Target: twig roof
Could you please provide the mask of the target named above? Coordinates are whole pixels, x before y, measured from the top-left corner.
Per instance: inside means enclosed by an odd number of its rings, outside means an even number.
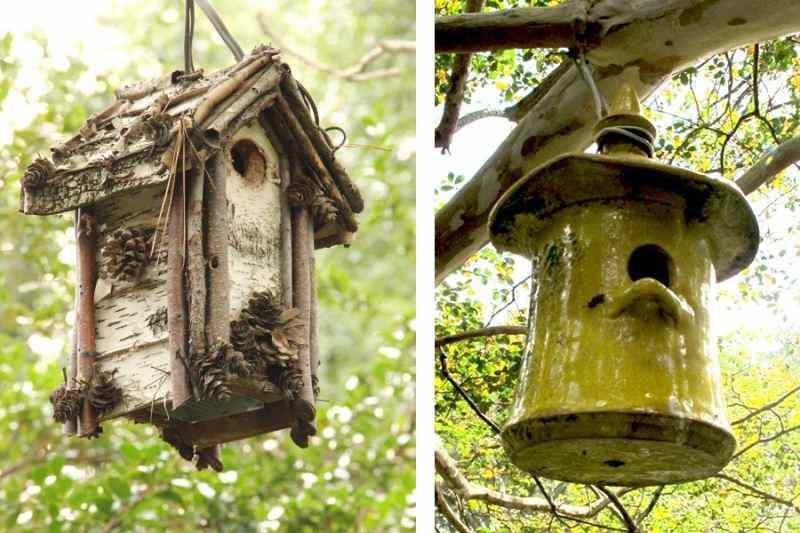
[[[192,117],[193,136],[202,148],[199,153],[209,158],[244,124],[255,118],[272,125],[282,138],[284,149],[293,150],[322,193],[333,201],[340,214],[339,224],[346,233],[356,230],[354,214],[363,210],[363,202],[359,192],[335,157],[333,148],[309,111],[309,99],[294,79],[288,66],[281,62],[278,49],[260,46],[232,67],[205,76],[201,70],[186,77],[179,71],[167,76],[134,84],[117,91],[117,100],[105,110],[89,118],[79,134],[62,144],[51,148],[52,160],[39,158],[28,169],[24,177],[21,203],[23,213],[43,215],[67,211],[130,190],[167,181],[169,172],[163,162],[175,136],[179,117]]]

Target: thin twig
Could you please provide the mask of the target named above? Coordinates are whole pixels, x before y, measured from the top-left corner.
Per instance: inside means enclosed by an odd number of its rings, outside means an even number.
[[[439,348],[439,358],[441,370],[443,375],[451,384],[462,398],[466,401],[477,416],[490,427],[494,434],[498,434],[501,432],[500,427],[483,413],[474,401],[455,380],[450,373],[447,364],[447,356],[443,348]]]
[[[742,455],[757,445],[763,444],[774,440],[786,434],[796,430],[800,429],[800,425],[796,425],[789,428],[786,428],[774,434],[769,437],[759,439],[751,443],[734,454],[731,460],[733,460]]]
[[[262,31],[271,41],[278,48],[313,68],[347,81],[358,82],[401,75],[402,70],[397,68],[378,69],[367,72],[367,67],[383,56],[392,53],[415,53],[416,45],[413,41],[393,40],[382,40],[364,55],[353,65],[343,69],[318,62],[305,54],[287,46],[267,25],[264,14],[260,14],[256,17]]]
[[[777,406],[794,394],[800,391],[800,385],[797,386],[776,400],[765,405],[751,412],[747,415],[731,423],[732,426],[738,425],[746,422],[750,419],[765,411],[770,410]]]
[[[714,477],[725,480],[744,488],[753,493],[761,497],[793,508],[800,512],[800,507],[792,501],[781,498],[773,495],[747,484],[742,481],[727,475],[718,472]]]
[[[636,516],[636,523],[640,526],[653,510],[661,496],[664,489],[664,485],[662,485],[657,488],[652,497],[647,507],[641,512]]]
[[[435,493],[436,505],[448,521],[455,529],[461,533],[472,533],[473,530],[463,522],[449,505],[445,499],[441,491],[441,487],[439,483],[436,483]]]
[[[618,511],[623,522],[626,526],[629,533],[635,533],[638,531],[638,527],[624,506],[616,495],[601,485],[596,485],[596,488],[604,494],[611,502]]]
[[[488,337],[500,335],[523,335],[527,334],[527,328],[524,326],[504,325],[506,326],[494,326],[476,329],[440,337],[436,338],[434,347],[439,348],[449,344],[455,343],[470,339],[482,337]]]

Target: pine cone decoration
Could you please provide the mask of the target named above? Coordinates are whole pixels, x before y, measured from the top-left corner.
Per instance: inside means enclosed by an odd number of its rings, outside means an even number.
[[[133,281],[139,278],[149,261],[148,246],[150,232],[141,228],[122,228],[115,231],[111,236],[102,253],[104,258],[107,271],[113,280]]]
[[[255,336],[254,330],[249,326],[248,321],[241,317],[231,323],[231,343],[235,351],[242,353],[245,357],[249,357],[256,351]]]
[[[88,399],[93,408],[100,414],[113,409],[122,399],[122,391],[114,382],[114,376],[116,370],[112,372],[103,371],[95,373],[90,387],[88,393]]]
[[[230,391],[227,385],[227,373],[225,369],[225,350],[221,349],[209,351],[201,357],[195,357],[194,367],[202,397],[211,399],[224,401],[230,397]]]
[[[56,171],[56,169],[52,162],[44,158],[38,157],[27,169],[22,179],[22,185],[25,190],[33,190],[40,189]]]
[[[318,229],[335,222],[338,218],[339,213],[337,208],[332,200],[319,192],[315,197],[311,205],[311,212],[314,222],[314,228]]]
[[[288,367],[274,366],[270,368],[269,375],[270,379],[277,387],[281,389],[290,401],[299,396],[303,386],[303,377],[301,371],[297,368],[293,366]]]
[[[194,451],[193,446],[182,441],[180,437],[174,429],[170,427],[159,427],[161,438],[177,450],[181,457],[188,461],[193,461]]]
[[[247,308],[242,310],[238,319],[231,323],[231,342],[235,351],[243,355],[248,365],[248,373],[270,374],[284,368],[290,368],[297,357],[298,348],[305,343],[304,335],[305,331],[304,324],[297,309],[283,309],[278,299],[271,292],[260,292],[252,295]]]
[[[64,423],[75,418],[78,414],[80,408],[81,394],[79,389],[67,389],[63,384],[50,395],[50,402],[53,406],[53,417],[56,422],[60,423]]]
[[[225,353],[225,364],[226,370],[232,374],[240,376],[249,376],[252,372],[252,368],[250,364],[246,359],[243,353],[234,350],[228,347]]]

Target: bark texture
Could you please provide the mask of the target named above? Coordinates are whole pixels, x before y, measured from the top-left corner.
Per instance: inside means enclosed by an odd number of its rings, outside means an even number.
[[[512,48],[568,48],[574,46],[578,21],[586,21],[584,29],[594,42],[598,40],[602,25],[599,20],[586,20],[590,3],[585,0],[577,0],[546,8],[521,8],[501,10],[485,13],[435,17],[435,53],[455,52],[460,53],[508,49]]]
[[[82,208],[78,210],[78,226],[77,239],[78,255],[77,259],[78,267],[78,323],[77,327],[78,337],[77,345],[78,353],[78,383],[83,384],[88,384],[92,382],[96,352],[95,307],[94,301],[95,285],[97,277],[96,266],[96,256],[97,222],[94,214],[90,209]],[[85,397],[81,406],[79,420],[79,436],[90,438],[99,436],[100,430],[96,411]]]
[[[776,0],[766,9],[760,0],[642,0],[633,4],[626,0],[601,0],[592,4],[587,20],[601,20],[603,25],[599,42],[586,55],[595,68],[594,76],[603,95],[613,95],[623,81],[632,82],[640,97],[646,97],[674,73],[711,54],[755,41],[769,39],[800,30],[800,8],[795,0]],[[493,205],[508,188],[530,171],[553,157],[568,152],[583,149],[592,142],[591,132],[595,119],[590,91],[578,74],[574,66],[570,66],[539,100],[473,178],[436,214],[436,278],[438,283],[488,242],[487,218]]]
[[[190,366],[188,349],[187,312],[185,284],[185,227],[186,222],[185,211],[185,192],[178,178],[173,195],[167,225],[167,309],[168,313],[170,388],[173,410],[178,408],[191,398],[192,394],[190,382]]]

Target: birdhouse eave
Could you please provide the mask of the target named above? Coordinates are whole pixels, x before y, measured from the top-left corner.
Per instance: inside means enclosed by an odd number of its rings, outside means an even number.
[[[729,278],[747,266],[755,256],[759,241],[759,233],[757,219],[741,190],[732,182],[678,167],[672,167],[644,157],[618,157],[589,154],[568,154],[557,158],[532,171],[513,186],[498,200],[489,217],[489,225],[492,242],[497,248],[517,253],[525,252],[515,235],[521,216],[545,224],[556,213],[568,207],[593,202],[613,201],[664,202],[679,206],[676,200],[681,200],[688,221],[704,224],[713,250],[713,258],[719,281]]]

